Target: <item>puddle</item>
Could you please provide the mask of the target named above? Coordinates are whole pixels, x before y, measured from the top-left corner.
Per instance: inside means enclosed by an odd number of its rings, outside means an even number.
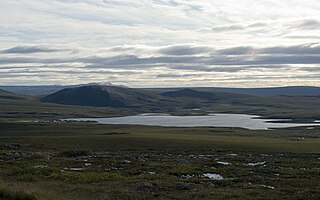
[[[252,167],[265,165],[266,163],[266,161],[261,162],[251,163],[243,164],[246,166]]]
[[[49,167],[46,165],[37,165],[33,167],[36,169],[39,168],[41,169]]]
[[[217,164],[223,165],[227,166],[232,164],[231,163],[227,162],[218,161]]]
[[[259,186],[269,189],[276,189],[272,186],[264,185],[259,185]]]
[[[184,174],[186,175],[181,175],[180,177],[185,179],[189,179],[195,177],[195,175],[194,175]]]
[[[203,177],[208,178],[214,180],[223,180],[224,179],[223,176],[219,175],[221,174],[209,173],[205,173],[204,172]]]
[[[83,168],[65,168],[62,170],[69,171],[82,171],[85,169]]]

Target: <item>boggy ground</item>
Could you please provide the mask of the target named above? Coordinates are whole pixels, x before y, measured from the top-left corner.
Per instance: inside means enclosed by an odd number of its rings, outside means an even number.
[[[216,128],[170,128],[135,126],[123,126],[101,125],[86,123],[1,123],[0,164],[0,199],[95,199],[99,200],[110,199],[320,199],[320,161],[319,128],[309,130],[305,128],[285,129],[269,131],[251,131],[242,129]]]

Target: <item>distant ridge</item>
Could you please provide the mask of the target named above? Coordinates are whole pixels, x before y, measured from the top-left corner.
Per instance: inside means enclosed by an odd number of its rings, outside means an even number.
[[[84,86],[92,86],[96,85],[105,86],[110,86],[127,87],[125,86],[119,85],[115,85],[109,82],[103,82],[99,83],[91,83],[75,85],[48,85],[28,86],[0,86],[0,90],[1,89],[12,92],[17,94],[30,95],[46,95],[54,93],[63,89],[70,88],[72,88]]]
[[[154,90],[162,92],[166,92],[184,89],[190,89],[198,91],[209,92],[221,92],[228,93],[245,94],[249,95],[268,96],[320,96],[320,87],[308,86],[290,86],[286,87],[282,87],[262,88],[229,88],[207,87],[195,87],[183,88],[185,87],[177,88],[145,88],[145,90]]]
[[[282,87],[260,88],[230,88],[208,87],[186,87],[174,88],[176,87],[168,88],[143,88],[143,90],[148,91],[153,91],[166,92],[184,89],[190,89],[198,91],[207,92],[221,92],[228,93],[245,94],[263,96],[320,96],[320,87],[308,86],[289,86],[287,87]],[[32,95],[45,95],[51,94],[63,89],[70,88],[85,86],[95,85],[108,86],[116,86],[109,83],[91,83],[89,84],[60,86],[62,85],[36,86],[0,86],[0,89],[6,90],[17,94]],[[125,87],[124,85],[120,87]]]
[[[212,101],[216,99],[216,95],[214,93],[199,91],[191,89],[180,89],[182,90],[171,91],[162,93],[161,95],[168,97],[181,97],[194,98],[198,98]]]
[[[21,95],[18,95],[11,92],[0,89],[0,99],[4,99],[19,100],[23,99],[25,98]]]
[[[1,95],[6,94],[12,94],[14,93],[1,89],[0,88],[0,93]]]
[[[0,90],[1,89],[12,92],[17,94],[28,95],[41,95],[50,94],[66,88],[75,87],[73,86],[66,86],[54,85],[51,85],[47,86],[0,86]]]

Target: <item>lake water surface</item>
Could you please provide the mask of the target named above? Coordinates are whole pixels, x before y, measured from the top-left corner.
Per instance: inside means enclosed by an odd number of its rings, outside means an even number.
[[[166,114],[161,114],[152,113],[148,114],[144,114],[132,116],[119,117],[107,118],[88,118],[66,119],[66,121],[94,121],[103,124],[116,124],[139,125],[155,126],[174,127],[235,127],[248,129],[253,130],[264,130],[276,128],[284,128],[297,127],[306,126],[304,127],[320,126],[320,123],[307,124],[289,123],[290,120],[282,119],[261,119],[260,116],[255,115],[237,114],[213,114],[202,116],[174,116]],[[287,121],[289,122],[282,122]]]

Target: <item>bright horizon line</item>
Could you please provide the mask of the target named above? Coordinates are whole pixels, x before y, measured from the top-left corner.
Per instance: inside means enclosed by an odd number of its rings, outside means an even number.
[[[167,89],[174,88],[226,88],[245,89],[256,89],[279,88],[298,87],[313,87],[320,88],[320,86],[312,85],[290,85],[276,86],[256,87],[231,87],[211,86],[158,86],[150,87],[152,86],[140,87],[133,87],[125,85],[121,85],[111,84],[110,85],[106,84],[102,84],[96,83],[97,84],[89,83],[83,83],[81,84],[72,84],[68,85],[58,84],[52,84],[44,85],[46,84],[36,85],[0,85],[0,87],[39,87],[58,86],[64,87],[73,86],[75,87],[80,86],[96,85],[107,86],[113,86],[117,87],[121,86],[130,88],[143,89],[164,89],[169,88]]]

